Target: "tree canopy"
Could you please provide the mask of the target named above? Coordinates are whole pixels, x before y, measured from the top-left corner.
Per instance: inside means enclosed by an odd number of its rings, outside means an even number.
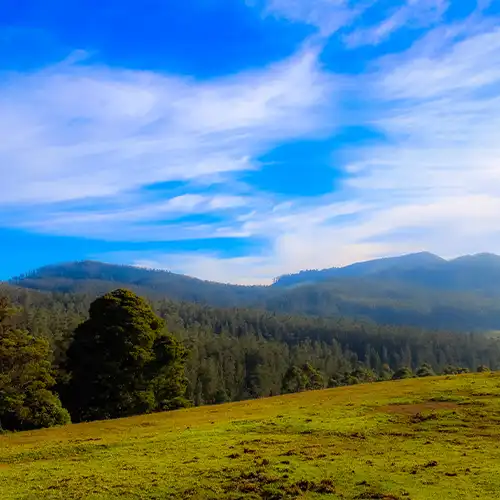
[[[52,373],[49,344],[47,340],[31,336],[27,331],[13,327],[9,321],[15,311],[7,299],[0,297],[0,429],[9,430],[23,430],[69,423],[69,414],[62,406],[58,397],[50,390],[55,383]]]
[[[430,331],[412,327],[376,324],[360,319],[296,316],[253,309],[213,308],[198,304],[159,300],[148,303],[127,290],[118,290],[96,300],[94,294],[51,293],[28,290],[0,284],[0,294],[8,295],[18,310],[12,317],[12,308],[5,308],[10,331],[21,331],[48,348],[42,356],[57,382],[55,388],[76,421],[172,409],[186,404],[184,396],[196,405],[223,403],[325,386],[331,387],[435,373],[457,374],[469,370],[500,369],[500,339],[494,335],[466,334],[447,331]],[[7,357],[12,358],[16,354],[13,350]],[[19,384],[14,392],[23,390]],[[427,369],[419,371],[427,363]]]
[[[74,420],[79,421],[121,417],[150,412],[182,405],[182,397],[186,391],[183,370],[186,351],[178,341],[164,330],[164,321],[158,317],[144,300],[128,290],[118,289],[97,299],[91,304],[88,319],[78,326],[68,351],[66,367],[71,377],[66,389],[64,399]]]

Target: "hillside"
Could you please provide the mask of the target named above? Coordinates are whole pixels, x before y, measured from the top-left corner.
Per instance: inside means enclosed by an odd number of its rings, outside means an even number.
[[[155,312],[165,320],[168,329],[189,349],[190,355],[186,365],[185,374],[188,381],[186,396],[198,405],[253,398],[282,393],[284,376],[292,366],[310,363],[323,374],[325,385],[351,384],[377,378],[386,379],[401,366],[407,366],[416,372],[422,364],[429,363],[436,373],[441,373],[450,365],[466,368],[473,371],[481,364],[500,370],[500,344],[498,336],[442,331],[429,331],[406,326],[382,326],[370,322],[356,321],[345,318],[321,318],[283,314],[254,309],[230,308],[213,308],[193,303],[181,303],[163,299],[151,301]],[[88,317],[89,306],[95,297],[88,295],[41,292],[9,286],[0,287],[0,295],[8,296],[15,305],[21,308],[14,320],[17,327],[49,340],[54,353],[53,363],[57,371],[64,363],[67,349],[77,326]],[[58,374],[64,379],[64,370]]]
[[[320,270],[305,270],[298,273],[281,276],[274,281],[273,286],[278,287],[286,287],[327,281],[335,278],[348,277],[365,277],[377,275],[386,272],[401,272],[415,269],[432,268],[437,268],[447,261],[433,254],[426,252],[411,254],[396,257],[376,259],[364,262],[359,262],[343,267],[339,267]]]
[[[471,498],[496,500],[500,489],[500,451],[499,446],[500,374],[483,374],[377,383],[167,413],[0,436],[0,480],[3,500],[32,498],[47,499],[157,499],[161,498],[198,499],[285,499],[304,498],[414,500],[459,500]]]
[[[266,287],[251,287],[231,285],[205,281],[190,277],[161,270],[146,269],[130,266],[123,266],[91,261],[81,261],[47,266],[11,280],[12,284],[37,290],[67,293],[85,293],[96,295],[104,293],[121,286],[126,286],[132,288],[137,292],[154,298],[167,297],[171,299],[191,302],[206,303],[216,306],[233,306],[258,301],[261,294],[265,294]]]
[[[341,316],[393,325],[410,325],[423,328],[463,331],[491,331],[500,329],[500,257],[486,254],[447,261],[428,253],[424,253],[356,264],[344,268],[324,271],[309,271],[279,279],[275,285],[268,287],[258,286],[248,287],[209,282],[169,272],[91,262],[78,262],[45,267],[12,280],[13,284],[26,288],[63,293],[81,293],[95,296],[119,287],[130,288],[140,294],[154,299],[165,298],[198,303],[218,307],[249,307],[289,314],[306,314],[332,318]]]
[[[341,268],[307,271],[280,277],[274,283],[274,287],[287,287],[329,281],[340,278],[350,277],[355,278],[368,278],[382,282],[388,281],[434,289],[458,292],[475,292],[486,295],[500,296],[500,256],[492,254],[481,254],[461,257],[448,261],[430,253],[424,252],[397,257],[380,259],[365,262],[357,263]]]

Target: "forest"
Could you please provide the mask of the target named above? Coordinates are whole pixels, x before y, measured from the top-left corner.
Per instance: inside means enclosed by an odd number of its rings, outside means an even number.
[[[435,259],[425,253],[357,264],[335,270],[304,272],[297,275],[281,277],[273,286],[241,286],[204,281],[171,272],[87,261],[47,266],[13,279],[11,284],[25,288],[50,292],[73,293],[97,296],[120,287],[129,289],[152,300],[167,298],[182,302],[191,302],[221,308],[234,307],[260,309],[287,315],[309,315],[336,318],[340,316],[372,321],[376,323],[467,332],[474,331],[500,330],[500,256],[479,256],[440,263],[436,268]]]
[[[193,303],[171,301],[167,299],[145,300],[128,291],[119,290],[98,299],[92,294],[54,293],[34,291],[4,284],[0,289],[2,303],[0,349],[0,420],[4,429],[26,428],[64,423],[70,417],[74,421],[116,417],[174,408],[190,404],[201,405],[256,398],[284,393],[397,378],[500,368],[500,343],[496,336],[381,324],[341,317],[329,318],[280,314],[263,310],[239,308],[215,308]],[[46,406],[41,420],[30,419],[23,401],[16,403],[28,377],[35,391],[41,390]],[[103,305],[118,301],[128,304],[121,309],[141,320],[127,341],[125,335],[135,320],[123,319],[122,313],[110,313]],[[16,408],[19,416],[6,418],[6,401]],[[19,366],[38,366],[35,374],[25,374]],[[126,345],[140,346],[134,353],[123,354]],[[80,395],[77,406],[70,396],[76,393]],[[117,400],[116,387],[123,393]],[[17,349],[15,345],[23,345],[24,352]],[[114,359],[121,352],[125,358]],[[111,386],[102,380],[113,380]],[[117,300],[116,293],[125,294]]]

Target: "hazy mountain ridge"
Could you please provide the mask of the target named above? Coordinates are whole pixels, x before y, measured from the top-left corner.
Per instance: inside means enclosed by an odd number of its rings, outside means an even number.
[[[337,277],[357,277],[370,275],[393,269],[410,269],[430,265],[445,260],[433,254],[425,252],[411,254],[395,257],[390,257],[355,263],[342,267],[336,267],[319,270],[306,270],[281,276],[275,279],[273,286],[292,286],[306,282],[314,282],[325,281]]]
[[[77,292],[98,295],[119,287],[127,287],[144,296],[205,304],[217,307],[248,307],[265,309],[285,314],[303,314],[329,317],[344,316],[390,324],[411,325],[426,328],[465,330],[500,330],[500,257],[492,254],[466,256],[448,261],[429,253],[418,253],[394,258],[380,259],[322,271],[308,271],[280,278],[273,286],[241,286],[205,281],[171,272],[87,261],[48,266],[11,280],[12,284],[26,288],[67,293]]]
[[[500,295],[500,256],[492,254],[480,254],[460,257],[452,260],[446,260],[431,253],[424,252],[397,257],[380,259],[352,264],[346,267],[307,271],[283,276],[275,280],[274,287],[287,287],[328,281],[343,277],[369,277],[382,280],[399,282],[409,285],[414,285],[456,291],[473,291],[489,295],[494,294]]]

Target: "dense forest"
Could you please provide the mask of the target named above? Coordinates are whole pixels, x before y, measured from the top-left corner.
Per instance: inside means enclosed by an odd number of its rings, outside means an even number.
[[[119,287],[127,288],[152,300],[165,298],[224,308],[232,307],[261,309],[282,314],[309,315],[333,318],[340,316],[401,326],[408,325],[428,329],[437,329],[467,332],[500,330],[500,257],[485,255],[459,259],[449,262],[429,254],[418,254],[412,256],[361,263],[339,269],[306,272],[281,278],[272,286],[259,286],[249,287],[207,282],[174,273],[92,262],[79,262],[45,267],[13,280],[11,284],[37,290],[98,296]]]
[[[299,390],[403,377],[414,374],[455,373],[483,366],[493,369],[500,369],[500,343],[495,336],[423,330],[419,328],[377,324],[370,322],[339,317],[327,318],[287,315],[259,310],[236,308],[221,309],[198,304],[159,299],[150,301],[151,308],[165,324],[165,330],[187,353],[182,363],[184,382],[183,397],[197,405],[261,397]],[[47,343],[47,355],[50,359],[55,390],[64,399],[64,391],[72,371],[71,360],[96,358],[91,348],[82,343],[82,331],[95,332],[100,323],[95,321],[93,327],[86,327],[95,295],[39,292],[6,285],[0,288],[0,295],[8,298],[18,309],[10,321],[11,328]],[[100,369],[94,360],[91,368],[85,366],[80,368],[84,374]],[[82,347],[76,357],[72,353],[77,338]],[[155,411],[157,403],[151,403],[147,411]],[[110,411],[104,414],[105,418],[117,415]],[[79,409],[82,420],[88,414]],[[115,350],[101,348],[100,353]]]

